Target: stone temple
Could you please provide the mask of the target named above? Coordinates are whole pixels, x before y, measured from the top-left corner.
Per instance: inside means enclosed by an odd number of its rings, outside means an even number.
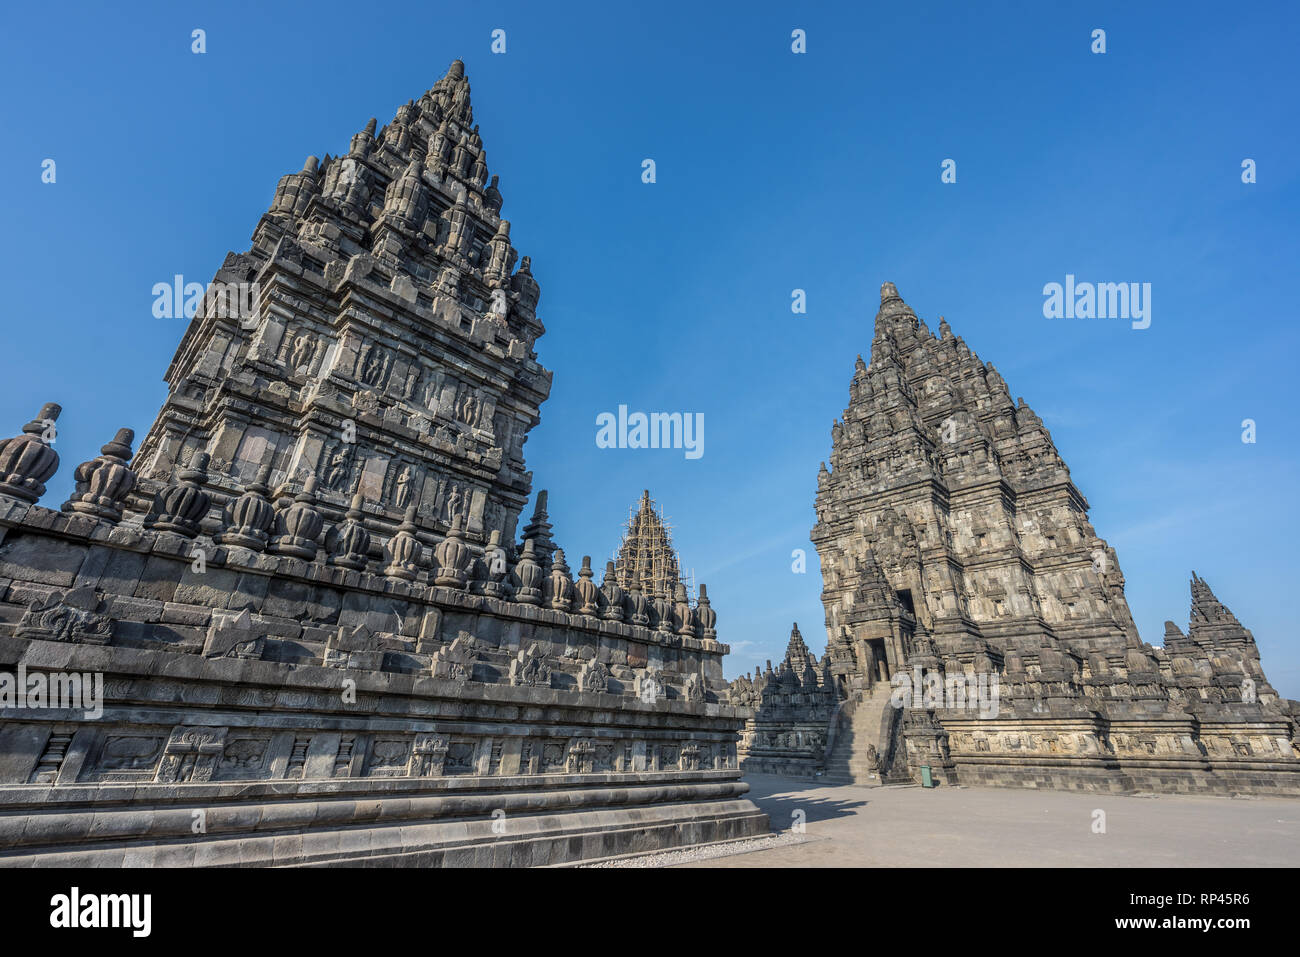
[[[0,442],[0,826],[0,864],[548,864],[768,833],[767,819],[744,796],[736,742],[746,714],[727,701],[716,618],[703,584],[691,601],[665,530],[640,512],[599,584],[588,557],[572,565],[553,537],[544,490],[520,530],[532,483],[522,450],[552,383],[537,357],[539,286],[527,257],[517,260],[496,175],[491,178],[461,62],[380,130],[372,118],[340,156],[315,159],[281,180],[246,252],[227,255],[165,373],[170,393],[134,457],[128,428],[75,468],[76,492],[57,509],[38,504],[61,462],[53,444],[60,406],[48,403],[17,437]],[[68,705],[73,680],[102,676],[101,714]]]
[[[936,334],[885,283],[868,364],[858,357],[844,416],[833,423],[830,465],[819,469],[813,537],[821,561],[827,646],[820,663],[811,656],[796,627],[784,663],[731,683],[731,701],[754,711],[741,738],[745,769],[869,783],[931,779],[943,783],[1125,790],[1300,794],[1300,703],[1280,699],[1265,677],[1254,638],[1194,572],[1188,633],[1168,621],[1162,648],[1142,642],[1127,605],[1119,559],[1088,521],[1088,506],[1041,420],[1022,399],[1014,401],[994,365],[981,361],[941,317]]]

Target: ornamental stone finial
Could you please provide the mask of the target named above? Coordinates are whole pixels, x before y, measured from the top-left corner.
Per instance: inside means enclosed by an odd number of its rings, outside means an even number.
[[[319,190],[318,161],[315,156],[308,156],[300,173],[283,176],[276,189],[271,208],[272,213],[288,214],[295,217],[304,214],[311,199]]]
[[[579,605],[578,612],[583,615],[596,616],[599,612],[600,589],[594,583],[590,555],[583,556],[578,581],[573,585],[577,601]]]
[[[553,556],[549,580],[550,602],[551,608],[561,611],[571,611],[573,586],[569,568],[566,562],[563,549],[557,549]]]
[[[493,174],[489,183],[484,192],[485,206],[494,213],[499,213],[503,204],[503,198],[499,188],[499,175]]]
[[[367,123],[363,130],[353,136],[350,143],[349,154],[354,157],[365,157],[369,151],[374,139],[377,122],[373,116]]]
[[[673,633],[673,602],[665,592],[656,590],[652,599],[656,622],[656,631],[662,634],[669,635]]]
[[[486,162],[486,150],[480,150],[473,160],[469,174],[471,182],[476,186],[481,187],[488,175],[488,170]]]
[[[330,556],[329,562],[334,565],[355,570],[363,569],[367,563],[371,536],[362,521],[364,497],[358,490],[353,496],[344,520],[332,529],[326,539],[326,546]]]
[[[620,621],[624,618],[624,604],[625,592],[618,584],[615,564],[612,560],[606,562],[604,579],[601,588],[603,599],[603,606],[602,617],[607,620]]]
[[[403,521],[388,545],[389,564],[384,570],[384,575],[407,581],[415,580],[418,570],[418,566],[422,553],[422,547],[415,536],[416,505],[412,504],[406,510]]]
[[[516,583],[516,597],[519,602],[532,605],[539,605],[542,597],[541,586],[543,570],[536,560],[534,539],[527,539],[524,543],[522,553],[513,571]]]
[[[128,464],[135,432],[130,429],[120,429],[113,440],[101,447],[101,455],[79,465],[75,471],[76,491],[63,506],[63,511],[87,514],[112,522],[118,522],[122,516],[124,499],[136,484],[137,476]]]
[[[716,626],[717,614],[713,609],[707,594],[707,587],[704,583],[699,588],[699,596],[695,612],[701,631],[701,637],[705,640],[717,640]]]
[[[482,560],[486,575],[482,587],[482,592],[490,597],[503,598],[508,595],[508,577],[507,554],[502,544],[502,534],[500,529],[492,529]]]
[[[436,585],[460,589],[466,588],[467,584],[466,568],[468,564],[469,550],[464,542],[461,515],[456,515],[446,537],[435,549],[435,556],[437,563]]]
[[[646,627],[650,622],[649,610],[646,597],[642,593],[639,579],[633,579],[630,583],[627,598],[629,613],[629,620],[631,624]]]
[[[538,492],[535,508],[531,519],[522,532],[524,540],[534,542],[536,560],[542,565],[544,570],[550,565],[555,548],[552,537],[552,528],[547,511],[548,491],[544,489]]]
[[[24,426],[20,435],[0,442],[0,493],[34,504],[45,491],[45,483],[57,471],[59,456],[51,446],[55,436],[55,424],[62,410],[58,403],[45,403],[36,418]]]
[[[216,537],[217,542],[224,545],[244,547],[256,551],[262,551],[268,543],[275,519],[275,511],[268,497],[271,466],[267,464],[260,469],[254,481],[249,484],[241,496],[228,504],[224,512],[224,528]]]
[[[316,476],[312,474],[306,480],[302,491],[295,496],[292,503],[277,516],[276,526],[279,534],[272,539],[268,550],[273,553],[288,555],[310,561],[315,558],[319,547],[318,540],[324,525],[323,514],[315,507],[317,482]]]
[[[685,584],[679,581],[675,589],[673,614],[677,625],[677,634],[684,637],[695,637],[695,624],[693,611],[689,603]]]
[[[163,487],[155,496],[152,520],[147,524],[155,530],[167,531],[190,538],[196,537],[200,530],[200,523],[207,513],[212,498],[204,488],[208,480],[209,453],[195,450],[191,453],[189,465],[177,471],[177,483]]]
[[[533,276],[531,270],[531,256],[523,256],[519,270],[513,276],[511,280],[511,288],[520,296],[520,306],[523,311],[530,313],[534,311],[538,303],[540,294],[540,288]]]

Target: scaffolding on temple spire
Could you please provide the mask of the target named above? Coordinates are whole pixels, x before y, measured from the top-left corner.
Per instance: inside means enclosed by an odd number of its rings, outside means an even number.
[[[617,581],[622,588],[630,588],[635,581],[646,595],[660,595],[671,599],[679,583],[686,585],[689,596],[694,594],[693,576],[682,576],[680,557],[671,542],[671,525],[664,517],[661,509],[651,497],[648,490],[644,490],[639,502],[630,508],[627,526],[615,560]]]

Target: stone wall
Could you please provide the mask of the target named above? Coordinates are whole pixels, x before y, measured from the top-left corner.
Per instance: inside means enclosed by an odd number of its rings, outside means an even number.
[[[376,855],[389,862],[483,862],[532,829],[542,840],[523,859],[551,862],[629,849],[766,832],[765,819],[742,796],[735,741],[744,713],[717,701],[724,645],[464,591],[187,539],[175,533],[118,525],[0,497],[0,670],[13,674],[102,675],[102,715],[94,719],[71,708],[8,709],[0,738],[0,831],[0,861],[300,863]],[[207,817],[202,839],[188,831],[195,810]],[[202,547],[211,549],[201,572],[191,556]],[[594,831],[585,824],[588,812],[604,815]],[[493,812],[503,813],[502,833],[492,832]],[[636,821],[664,824],[644,835]],[[38,809],[44,827],[27,833]],[[351,829],[366,825],[365,847]]]

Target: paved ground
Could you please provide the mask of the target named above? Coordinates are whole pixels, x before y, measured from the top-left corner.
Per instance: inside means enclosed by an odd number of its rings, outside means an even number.
[[[1252,799],[1170,796],[1118,796],[1010,789],[828,786],[761,775],[748,775],[752,799],[770,816],[774,830],[789,830],[796,811],[803,811],[808,842],[680,865],[710,867],[954,866],[1093,866],[1097,867],[1168,866],[1300,866],[1300,799],[1264,798]],[[1105,812],[1105,833],[1094,833],[1094,811]]]

